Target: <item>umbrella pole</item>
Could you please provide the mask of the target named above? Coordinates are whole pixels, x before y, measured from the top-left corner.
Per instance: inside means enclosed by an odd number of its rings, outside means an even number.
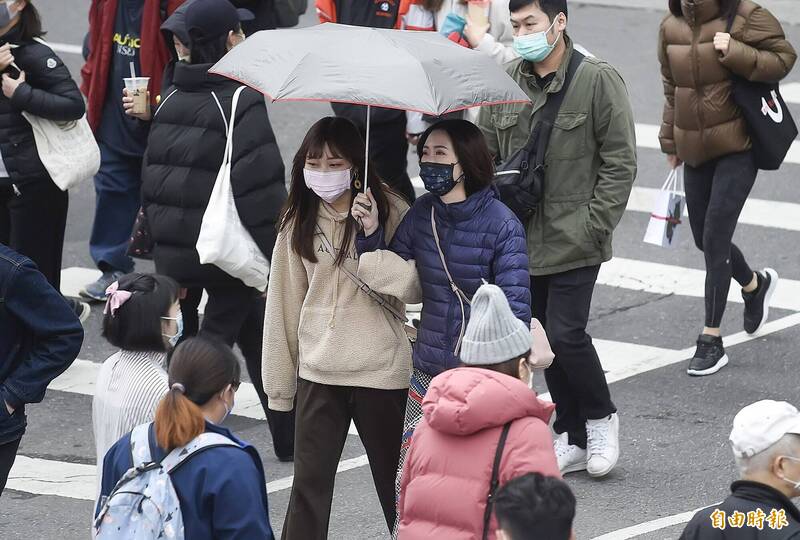
[[[368,187],[369,169],[369,156],[370,134],[370,127],[371,105],[367,105],[366,124],[366,145],[365,156],[364,177],[364,192],[366,193]]]

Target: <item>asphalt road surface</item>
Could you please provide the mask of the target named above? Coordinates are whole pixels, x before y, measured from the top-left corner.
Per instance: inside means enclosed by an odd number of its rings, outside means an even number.
[[[569,32],[577,41],[618,68],[626,79],[636,115],[639,150],[639,174],[631,202],[614,238],[615,259],[603,267],[595,295],[590,324],[620,412],[622,455],[618,468],[604,480],[593,480],[583,473],[566,477],[578,500],[576,531],[579,538],[676,538],[692,511],[723,499],[736,473],[727,440],[733,415],[744,405],[766,397],[800,403],[798,368],[800,341],[800,146],[780,172],[760,174],[735,236],[753,267],[772,266],[784,279],[774,298],[771,322],[757,338],[742,334],[742,301],[730,303],[723,326],[731,364],[715,376],[697,379],[686,377],[685,366],[703,322],[703,257],[691,244],[687,222],[678,228],[678,246],[667,250],[642,243],[655,189],[662,185],[668,170],[653,134],[661,116],[662,94],[656,55],[657,30],[662,12],[628,8],[623,1],[603,0],[608,6],[570,4]],[[102,309],[96,305],[87,324],[87,338],[78,362],[54,384],[43,403],[28,409],[29,423],[9,485],[0,502],[0,539],[87,539],[92,510],[95,459],[91,425],[91,392],[97,365],[114,352],[98,334]],[[359,437],[352,435],[344,449],[331,517],[330,537],[338,539],[388,538]],[[268,477],[273,528],[279,533],[290,493],[292,467],[275,459],[262,413],[253,400],[252,389],[244,385],[227,425],[260,450]],[[88,245],[94,205],[93,187],[89,181],[72,191],[64,261],[65,293],[73,292],[92,276]],[[86,30],[89,0],[37,0],[52,41],[76,77],[82,61],[77,51]],[[287,168],[308,126],[331,111],[326,104],[270,104],[270,115]],[[795,117],[800,119],[800,70],[795,70],[783,88]],[[787,19],[800,20],[800,11],[779,0]],[[785,26],[791,41],[800,47],[800,26]],[[308,13],[303,24],[313,24],[313,14]],[[153,266],[141,264],[139,270],[150,271]]]

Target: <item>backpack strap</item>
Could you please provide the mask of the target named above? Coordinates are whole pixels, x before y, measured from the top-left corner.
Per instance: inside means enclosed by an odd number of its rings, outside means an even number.
[[[728,15],[728,19],[726,29],[726,33],[730,33],[732,29],[735,19],[739,9],[740,1],[736,1],[734,6],[731,7]]]
[[[349,269],[342,265],[340,269],[357,287],[360,290],[366,294],[396,319],[406,324],[409,321],[381,295],[370,288],[368,285]],[[317,223],[316,232],[321,238],[323,246],[328,252],[335,263],[336,258],[334,248],[329,240]]]
[[[494,498],[499,485],[499,470],[506,441],[510,428],[512,422],[508,422],[503,426],[496,450],[494,459],[489,493],[487,498],[484,516],[484,524],[482,538],[488,540],[489,528],[493,510]]]
[[[224,435],[206,432],[201,434],[196,437],[185,446],[173,449],[162,461],[161,465],[167,473],[171,473],[192,456],[200,452],[208,449],[214,447],[230,446],[240,448],[241,446]]]
[[[147,423],[136,426],[132,431],[130,438],[130,444],[133,468],[137,468],[153,462],[150,446],[149,434],[152,422]]]

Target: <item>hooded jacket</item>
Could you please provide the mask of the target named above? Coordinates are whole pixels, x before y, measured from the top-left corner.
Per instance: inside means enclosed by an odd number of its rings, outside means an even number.
[[[461,307],[444,270],[434,238],[431,223],[431,208],[435,209],[437,230],[446,262],[456,285],[471,299],[484,280],[500,287],[506,295],[514,314],[528,326],[531,320],[531,298],[525,235],[522,225],[512,212],[498,200],[495,188],[491,186],[469,196],[465,201],[447,205],[430,193],[418,199],[401,224],[388,247],[381,229],[366,238],[359,233],[357,244],[360,257],[358,275],[376,291],[397,296],[409,303],[423,303],[420,326],[414,352],[414,367],[432,376],[459,365],[456,347],[469,319],[469,305],[465,302],[465,316],[462,321]],[[405,289],[407,283],[414,294],[421,285],[422,298],[416,298]],[[414,266],[402,264],[402,260],[415,262]]]
[[[411,371],[411,349],[402,324],[358,287],[335,263],[319,235],[315,236],[313,243],[317,261],[312,262],[295,253],[291,246],[292,224],[279,232],[272,259],[265,317],[262,362],[263,382],[271,410],[291,411],[296,390],[297,377],[320,384],[393,390],[408,388]],[[341,246],[348,219],[321,201],[316,222],[335,250],[346,249],[347,255],[342,264],[355,274],[359,265],[354,245]],[[386,222],[386,241],[390,241],[408,206],[399,196],[388,193],[389,213]],[[401,314],[406,306],[398,300],[389,298],[390,303]]]
[[[443,538],[450,540],[482,538],[484,512],[490,488],[492,468],[503,424],[511,422],[500,465],[498,478],[501,485],[530,472],[538,472],[546,476],[561,477],[553,449],[553,443],[548,424],[555,405],[538,399],[535,393],[519,380],[500,373],[484,369],[464,367],[449,371],[434,378],[422,404],[424,418],[416,429],[405,463],[401,483],[398,538],[404,540]],[[488,538],[493,539],[496,523],[493,517]]]
[[[152,121],[142,172],[142,189],[143,205],[155,244],[153,254],[157,270],[176,279],[185,287],[230,285],[237,280],[214,265],[200,264],[196,246],[203,217],[222,162],[227,138],[226,122],[230,118],[233,94],[240,85],[236,82],[207,72],[211,64],[192,65],[181,62],[175,65],[174,85],[164,98]],[[283,162],[269,120],[263,96],[248,87],[241,94],[236,112],[231,175],[232,190],[239,217],[261,251],[267,256],[272,252],[276,235],[275,225],[286,198]],[[222,113],[212,95],[212,90],[220,101]]]
[[[660,26],[659,57],[666,100],[659,137],[662,151],[667,154],[674,154],[691,166],[696,167],[712,159],[751,149],[751,143],[745,119],[733,99],[731,77],[735,75],[751,81],[773,83],[780,81],[791,71],[796,59],[795,50],[787,40],[779,22],[769,11],[749,0],[740,1],[731,32],[729,51],[723,55],[713,48],[713,40],[716,32],[726,32],[728,22],[718,0],[681,0],[682,16],[668,15]]]
[[[9,176],[8,180],[0,179],[0,187],[4,182],[16,185],[19,190],[24,190],[24,185],[35,182],[51,181],[50,176],[39,157],[30,123],[22,115],[22,111],[45,119],[63,122],[78,120],[84,115],[85,107],[82,96],[63,61],[47,46],[36,41],[22,41],[18,25],[0,38],[0,44],[11,43],[16,65],[26,74],[26,82],[19,85],[10,100],[0,93],[0,152]],[[19,76],[15,68],[10,66],[4,72],[15,78]]]

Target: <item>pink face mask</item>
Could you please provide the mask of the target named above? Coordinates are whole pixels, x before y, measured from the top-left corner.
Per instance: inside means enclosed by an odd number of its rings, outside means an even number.
[[[321,199],[330,204],[337,200],[343,194],[349,190],[351,186],[351,169],[336,171],[318,171],[307,169],[304,169],[304,176],[306,185],[318,195]]]

